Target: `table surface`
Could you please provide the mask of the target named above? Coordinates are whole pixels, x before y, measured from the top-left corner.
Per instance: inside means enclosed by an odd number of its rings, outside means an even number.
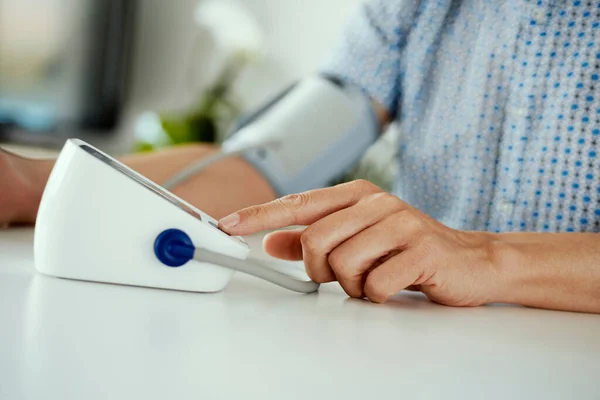
[[[450,308],[433,304],[420,294],[404,293],[383,306],[347,298],[337,284],[323,285],[318,294],[300,295],[238,273],[223,292],[210,295],[64,280],[35,274],[32,251],[33,229],[23,228],[0,231],[0,399],[255,399],[376,399],[381,398],[444,399],[600,399],[600,316],[497,305],[477,308]]]

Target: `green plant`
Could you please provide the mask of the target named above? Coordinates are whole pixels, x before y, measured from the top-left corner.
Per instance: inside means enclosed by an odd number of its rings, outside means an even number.
[[[244,67],[246,63],[243,57],[232,57],[216,81],[201,94],[197,102],[185,112],[177,113],[164,113],[158,114],[161,134],[153,136],[151,140],[137,140],[134,150],[139,151],[152,151],[159,148],[193,142],[216,143],[220,142],[231,125],[242,112],[242,108],[239,100],[233,92],[232,88],[237,77]]]
[[[141,115],[136,126],[136,138],[135,149],[139,151],[151,151],[158,148],[192,142],[220,143],[225,137],[231,125],[242,111],[241,103],[232,88],[242,70],[249,64],[261,59],[264,55],[264,36],[259,24],[243,3],[236,0],[199,0],[192,17],[197,29],[193,48],[190,52],[189,69],[190,74],[183,82],[190,87],[195,87],[194,80],[195,74],[212,70],[210,65],[218,66],[220,73],[211,85],[201,92],[191,106],[180,112],[147,112]],[[200,44],[212,46],[210,52],[210,60],[203,59],[202,70],[197,63],[199,59],[196,51]]]

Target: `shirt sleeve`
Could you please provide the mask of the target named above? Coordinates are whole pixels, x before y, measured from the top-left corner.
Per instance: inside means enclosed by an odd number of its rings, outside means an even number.
[[[352,103],[357,107],[358,122],[332,143],[328,145],[319,144],[321,148],[306,155],[302,163],[304,168],[290,175],[282,165],[286,163],[283,155],[268,148],[244,152],[244,158],[265,176],[278,195],[294,193],[325,186],[335,181],[356,164],[368,148],[378,137],[379,125],[370,100],[375,100],[385,107],[391,116],[395,117],[398,104],[401,68],[400,55],[405,43],[407,33],[412,27],[421,2],[414,0],[369,0],[360,7],[359,11],[349,22],[340,40],[325,63],[320,72],[339,86],[352,99]],[[242,130],[231,137],[225,144],[235,147],[237,140],[243,140]],[[268,113],[270,106],[285,98],[284,94],[258,114]],[[289,142],[303,137],[292,137]],[[302,111],[298,110],[299,117],[303,116]],[[322,110],[327,113],[327,107]],[[306,125],[301,122],[299,126]]]
[[[368,0],[360,6],[357,13],[347,26],[341,39],[337,44],[323,66],[322,71],[340,78],[359,87],[370,97],[385,107],[392,117],[396,115],[400,92],[401,61],[400,57],[401,51],[405,44],[408,33],[412,27],[420,6],[419,1],[411,0]]]

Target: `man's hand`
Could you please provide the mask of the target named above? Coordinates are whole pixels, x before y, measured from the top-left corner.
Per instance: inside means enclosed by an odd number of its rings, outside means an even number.
[[[299,231],[281,231],[272,233],[265,238],[264,247],[270,255],[287,260],[304,260],[309,277],[319,283],[338,281],[349,296],[358,298],[367,297],[374,302],[381,303],[404,289],[420,290],[435,302],[455,306],[475,306],[495,301],[499,297],[503,287],[503,276],[492,261],[493,235],[481,232],[467,232],[454,230],[438,222],[394,196],[365,181],[356,181],[334,187],[287,196],[263,205],[246,208],[221,220],[221,227],[231,234],[244,235],[268,229],[274,229],[295,225],[309,225],[306,229]]]

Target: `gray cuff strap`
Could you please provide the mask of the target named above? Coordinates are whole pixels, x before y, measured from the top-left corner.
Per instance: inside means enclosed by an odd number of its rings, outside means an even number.
[[[244,158],[260,172],[268,181],[279,196],[306,191],[327,186],[344,175],[358,162],[369,146],[377,140],[379,132],[379,124],[371,103],[367,97],[353,89],[343,89],[352,91],[353,101],[361,102],[361,116],[357,119],[358,123],[342,135],[332,144],[324,148],[310,160],[306,160],[306,167],[293,176],[286,174],[281,162],[278,158],[277,150],[268,148],[251,150],[244,152]]]

